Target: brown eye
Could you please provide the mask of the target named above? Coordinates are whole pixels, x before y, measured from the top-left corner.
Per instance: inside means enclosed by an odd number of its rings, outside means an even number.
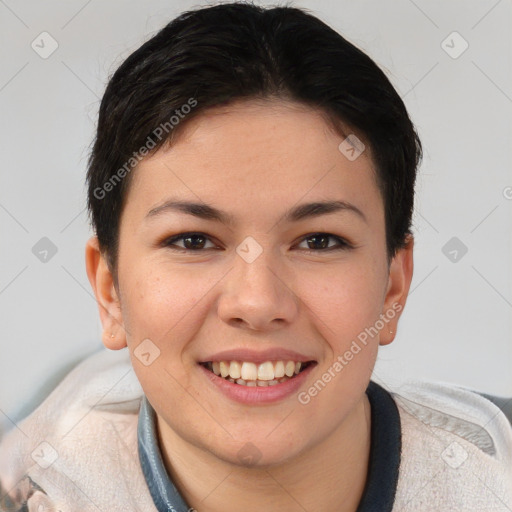
[[[200,251],[204,249],[207,241],[210,241],[209,237],[201,233],[184,233],[177,236],[167,239],[163,243],[163,245],[172,249],[176,248],[176,250]],[[179,241],[183,241],[183,246],[180,246],[175,243]],[[213,247],[217,247],[213,244],[212,242]],[[206,247],[207,249],[212,247]]]
[[[314,233],[304,237],[301,243],[306,242],[309,249],[314,252],[335,250],[340,249],[347,249],[351,246],[343,239],[334,235],[326,233]],[[336,242],[335,246],[330,245],[330,239]]]

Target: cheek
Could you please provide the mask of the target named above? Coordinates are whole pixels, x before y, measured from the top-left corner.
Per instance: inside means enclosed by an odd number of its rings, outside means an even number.
[[[384,285],[384,278],[375,266],[359,264],[353,265],[340,266],[334,271],[330,271],[320,274],[315,272],[303,277],[300,281],[300,295],[308,307],[319,320],[316,324],[324,338],[328,341],[333,351],[340,351],[366,328],[374,324],[379,317],[382,308],[383,300],[382,292]]]
[[[384,284],[384,274],[378,267],[362,262],[338,267],[335,272],[331,271],[321,276],[317,273],[313,273],[301,282],[301,294],[316,328],[328,347],[327,357],[318,370],[315,381],[311,383],[311,387],[304,389],[298,398],[310,417],[318,417],[325,418],[325,428],[334,428],[357,402],[366,388],[371,377],[378,351],[378,335],[373,337],[369,333],[369,327],[374,326],[382,311],[382,291]]]
[[[151,339],[162,352],[172,354],[168,361],[178,360],[176,358],[199,329],[208,304],[208,295],[218,282],[220,278],[210,272],[205,273],[198,270],[179,268],[158,264],[138,265],[137,270],[126,276],[124,282],[124,296],[125,322],[128,332],[128,344],[132,352],[143,339]]]
[[[171,402],[176,406],[186,398],[182,390],[188,386],[190,374],[188,365],[193,364],[182,355],[189,345],[190,341],[195,339],[206,314],[208,292],[215,284],[215,280],[196,272],[194,278],[189,271],[153,264],[137,265],[137,271],[124,276],[124,308],[126,312],[125,324],[127,329],[127,342],[134,370],[146,394],[154,404],[158,404],[165,397],[162,407],[172,409]],[[140,356],[145,353],[149,353],[149,365]]]

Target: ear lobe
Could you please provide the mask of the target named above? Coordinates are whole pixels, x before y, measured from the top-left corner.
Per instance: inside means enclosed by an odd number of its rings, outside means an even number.
[[[382,312],[385,317],[390,319],[380,334],[380,345],[387,345],[393,341],[397,331],[398,321],[406,302],[412,280],[413,272],[413,253],[414,239],[412,235],[409,235],[406,240],[406,244],[404,248],[399,249],[390,264],[388,285]]]
[[[101,253],[97,237],[93,236],[87,241],[85,249],[85,259],[88,278],[95,295],[99,310],[100,317],[103,328],[103,344],[108,348],[112,350],[118,350],[127,346],[126,337],[118,294],[115,288],[112,274],[109,269],[105,256]]]

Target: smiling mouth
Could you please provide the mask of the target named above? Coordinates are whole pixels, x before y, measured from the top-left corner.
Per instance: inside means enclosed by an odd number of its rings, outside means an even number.
[[[234,361],[211,361],[198,363],[219,377],[229,381],[232,383],[252,387],[264,387],[277,385],[292,379],[312,365],[316,364],[316,361],[298,362],[291,360],[282,361],[268,361],[258,364],[252,362]]]

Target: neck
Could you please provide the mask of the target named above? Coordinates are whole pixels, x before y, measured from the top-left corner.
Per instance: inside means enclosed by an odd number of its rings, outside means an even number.
[[[251,512],[271,509],[298,512],[309,510],[321,510],[327,512],[355,512],[362,496],[366,480],[370,450],[371,411],[367,395],[363,394],[362,398],[343,423],[320,443],[309,447],[297,456],[281,464],[262,467],[245,467],[227,462],[188,443],[169,428],[158,418],[159,441],[165,466],[174,483],[188,504],[201,512],[234,512],[242,509]]]

